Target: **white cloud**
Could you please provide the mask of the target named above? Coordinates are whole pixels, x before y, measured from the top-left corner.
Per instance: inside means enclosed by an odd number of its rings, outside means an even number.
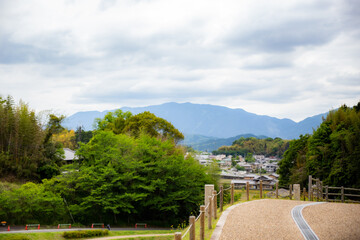
[[[0,2],[0,95],[12,94],[17,99],[21,98],[37,109],[59,109],[68,114],[83,110],[103,110],[126,106],[141,106],[173,101],[218,104],[257,113],[297,120],[335,108],[344,103],[352,105],[360,100],[360,46],[359,15],[355,7],[357,1],[280,1],[216,0],[200,1],[143,0],[135,1],[126,0],[90,1],[35,1],[27,2],[15,1]]]

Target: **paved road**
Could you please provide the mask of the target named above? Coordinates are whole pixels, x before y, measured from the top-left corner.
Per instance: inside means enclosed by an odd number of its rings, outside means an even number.
[[[308,224],[304,218],[302,214],[302,211],[305,207],[318,204],[322,204],[324,202],[315,202],[313,203],[305,204],[297,206],[294,207],[291,212],[293,219],[297,225],[305,239],[308,240],[320,240]]]

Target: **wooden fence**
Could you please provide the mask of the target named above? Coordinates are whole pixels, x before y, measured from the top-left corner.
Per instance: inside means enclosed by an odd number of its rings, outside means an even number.
[[[360,194],[354,194],[354,192],[359,192],[360,190],[360,189],[340,187],[323,186],[323,182],[319,179],[313,178],[310,174],[309,178],[309,182],[308,186],[309,190],[309,201],[317,200],[317,201],[338,202],[360,202]],[[354,198],[358,200],[349,199],[345,199],[345,197],[350,198]],[[331,196],[335,196],[335,198],[331,198]]]
[[[200,213],[197,217],[193,216],[189,216],[189,226],[187,230],[183,235],[181,232],[176,232],[174,236],[174,240],[180,240],[189,234],[189,240],[195,240],[195,228],[196,224],[200,224],[199,240],[204,240],[205,236],[205,230],[208,229],[208,230],[212,229],[212,219],[217,219],[217,198],[219,195],[219,211],[222,213],[224,205],[224,191],[230,191],[230,204],[234,205],[234,193],[235,187],[234,183],[231,183],[230,187],[224,190],[222,185],[219,192],[214,191],[208,198],[207,205],[200,205]],[[289,185],[289,187],[285,187],[289,192],[288,196],[290,200],[295,196],[295,200],[301,200],[299,195],[302,195],[305,202],[306,198],[310,201],[330,201],[353,202],[360,202],[360,201],[349,200],[345,200],[345,197],[356,197],[360,199],[360,194],[346,193],[344,191],[360,191],[360,189],[340,187],[335,187],[323,186],[321,179],[313,178],[310,174],[309,178],[308,191],[307,193],[305,186],[301,192],[299,184]],[[250,189],[249,182],[246,183],[246,200],[250,201]],[[263,185],[261,180],[259,183],[259,195],[260,199],[263,198]],[[278,182],[276,182],[275,189],[275,197],[279,199],[279,187]],[[329,196],[340,196],[342,199],[330,199]],[[329,192],[332,190],[340,190],[340,193]],[[205,228],[205,222],[207,218],[207,228]]]
[[[189,216],[189,226],[186,232],[183,234],[180,232],[175,233],[174,240],[180,240],[189,234],[189,240],[195,240],[195,232],[196,224],[200,224],[200,228],[199,239],[204,240],[205,236],[205,230],[208,229],[208,230],[212,229],[212,219],[217,219],[217,210],[218,208],[217,203],[217,199],[219,195],[219,211],[222,212],[224,205],[224,191],[230,191],[230,204],[233,205],[235,196],[235,186],[232,182],[229,188],[225,189],[221,185],[219,192],[213,191],[211,195],[212,196],[208,196],[208,205],[200,205],[200,213],[197,217],[193,216]],[[249,202],[250,198],[250,187],[248,181],[246,187],[246,198]],[[263,199],[263,185],[261,180],[259,186],[259,197]],[[278,198],[278,183],[276,183],[276,198]],[[205,228],[205,223],[207,219],[207,228]]]

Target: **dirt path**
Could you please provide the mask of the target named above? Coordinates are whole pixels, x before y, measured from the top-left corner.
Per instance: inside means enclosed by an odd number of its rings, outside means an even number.
[[[337,240],[347,239],[348,240],[356,240],[360,239],[360,204],[336,203],[326,203],[324,204],[311,206],[304,208],[302,212],[303,216],[310,226],[320,239]]]
[[[298,205],[304,204],[306,202],[300,201],[280,200],[272,199],[264,199],[266,200],[253,201],[238,205],[228,214],[227,219],[220,236],[220,240],[254,239],[275,239],[273,240],[282,239],[303,239],[303,237],[291,216],[291,212],[292,208]]]
[[[85,239],[88,240],[104,240],[121,239],[131,238],[144,237],[151,237],[166,236],[170,236],[175,234],[173,233],[169,233],[171,234],[144,234],[134,235],[118,236],[107,237],[97,238]]]

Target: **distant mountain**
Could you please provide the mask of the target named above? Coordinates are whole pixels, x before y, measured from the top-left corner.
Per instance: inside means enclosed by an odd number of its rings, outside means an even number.
[[[140,113],[145,111],[149,111],[160,117],[165,119],[173,124],[177,128],[187,136],[201,135],[195,137],[210,140],[218,138],[231,138],[238,135],[245,134],[252,134],[257,136],[261,135],[274,138],[279,137],[285,139],[291,139],[298,138],[300,134],[310,133],[320,125],[325,114],[320,114],[306,119],[298,123],[288,119],[280,119],[273,117],[262,115],[258,115],[244,111],[243,109],[231,109],[226,107],[220,106],[202,104],[182,103],[173,103],[173,102],[153,106],[132,108],[126,107],[120,109],[124,111],[129,111],[135,114]],[[63,125],[70,129],[75,129],[79,126],[83,126],[87,130],[93,130],[94,118],[102,118],[108,111],[99,112],[97,111],[89,111],[87,112],[79,112],[66,118]]]

